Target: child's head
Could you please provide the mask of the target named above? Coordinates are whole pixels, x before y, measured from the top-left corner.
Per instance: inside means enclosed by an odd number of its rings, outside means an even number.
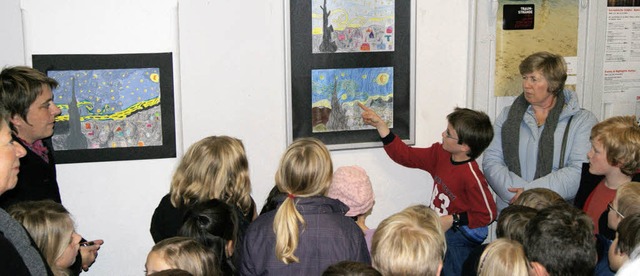
[[[354,217],[365,214],[373,207],[374,201],[374,194],[371,182],[365,170],[358,166],[344,166],[338,168],[333,174],[333,179],[326,196],[339,200],[349,207],[349,210],[345,216]]]
[[[560,203],[543,209],[537,212],[536,216],[531,219],[526,228],[523,246],[527,257],[530,262],[532,269],[540,275],[545,272],[551,275],[592,275],[597,260],[596,243],[594,237],[593,222],[589,216],[581,210],[567,203]]]
[[[525,230],[528,223],[537,213],[536,209],[527,206],[517,205],[510,205],[502,210],[497,220],[496,236],[499,238],[505,238],[517,241],[518,242],[523,243],[524,240]]]
[[[439,217],[433,210],[423,205],[416,205],[405,209],[387,218],[380,223],[373,237],[371,254],[373,266],[384,275],[439,275],[441,270],[446,249],[445,237],[440,224]]]
[[[537,209],[535,210],[540,210],[553,205],[565,202],[563,198],[559,194],[552,190],[545,188],[535,188],[526,190],[520,194],[520,195],[513,203],[513,205],[521,205]]]
[[[479,276],[500,275],[529,276],[528,262],[523,247],[519,242],[512,240],[503,238],[499,238],[488,245],[481,255],[477,271]]]
[[[249,175],[248,163],[243,144],[239,139],[227,136],[209,136],[195,143],[186,152],[176,170],[171,183],[171,202],[175,206],[187,205],[194,202],[215,199],[220,199],[233,206],[238,206],[245,215],[250,213],[251,200],[250,198],[251,186]]]
[[[325,195],[331,183],[333,168],[330,153],[324,144],[316,138],[302,138],[293,142],[287,149],[280,160],[280,164],[275,176],[276,185],[280,191],[287,194],[287,196],[276,212],[273,224],[273,228],[276,235],[276,257],[286,264],[299,261],[294,254],[298,244],[299,233],[298,226],[304,224],[304,219],[295,206],[295,197],[308,197],[320,195]]]
[[[622,185],[617,189],[615,198],[610,205],[608,215],[608,224],[609,228],[616,230],[620,221],[625,217],[635,214],[640,213],[640,182],[629,182]]]
[[[341,262],[334,264],[330,266],[323,272],[322,276],[381,276],[383,275],[370,265],[364,263],[352,261],[341,261]]]
[[[68,268],[75,262],[78,251],[81,238],[75,231],[74,223],[69,213],[61,204],[48,200],[44,201],[33,201],[21,202],[14,205],[9,209],[9,213],[24,226],[42,253],[50,267],[58,274],[69,274]]]
[[[607,119],[597,124],[592,128],[590,137],[592,144],[592,148],[588,155],[591,163],[597,161],[598,157],[602,157],[611,166],[619,167],[621,172],[629,176],[637,173],[640,168],[640,127],[637,122],[635,116],[615,116]],[[593,169],[589,170],[594,174],[600,175],[604,173]]]
[[[449,124],[450,124],[457,134],[457,140],[459,145],[466,144],[469,148],[467,155],[472,159],[474,159],[481,155],[484,150],[488,147],[492,140],[494,134],[492,125],[489,116],[483,112],[465,108],[460,108],[456,107],[453,112],[446,116]]]
[[[220,274],[219,270],[215,264],[215,256],[205,249],[205,247],[193,239],[185,237],[173,237],[161,241],[154,246],[148,255],[145,266],[147,275],[160,271],[171,269],[182,269],[194,275],[212,276]]]
[[[215,254],[218,262],[218,266],[224,271],[232,271],[231,267],[226,265],[225,260],[234,256],[236,238],[238,234],[238,224],[237,220],[238,216],[234,215],[233,207],[217,199],[207,201],[198,203],[190,207],[185,216],[183,226],[178,230],[178,235],[193,238],[202,244],[211,252]]]
[[[632,251],[640,246],[640,212],[626,217],[619,223],[615,239],[609,249],[609,263],[610,267],[613,271],[617,271],[624,263],[628,261]]]
[[[302,138],[295,141],[287,148],[280,161],[280,165],[275,176],[275,181],[278,188],[281,192],[298,196],[307,196],[324,195],[328,189],[331,183],[333,168],[331,157],[329,152],[325,145],[319,140],[315,138]]]

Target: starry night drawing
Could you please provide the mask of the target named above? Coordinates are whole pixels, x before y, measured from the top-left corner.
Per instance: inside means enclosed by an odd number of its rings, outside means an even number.
[[[160,73],[158,68],[132,68],[128,69],[112,69],[90,70],[48,71],[48,75],[59,82],[59,86],[53,91],[54,97],[54,103],[63,111],[56,119],[55,133],[52,139],[55,150],[91,149],[106,148],[139,147],[162,145],[162,132],[160,100]]]
[[[323,69],[312,70],[312,124],[314,133],[323,132],[346,131],[366,129],[370,129],[373,127],[364,124],[360,116],[361,110],[357,103],[362,103],[371,108],[386,122],[389,127],[393,127],[393,67],[378,67],[372,68]]]

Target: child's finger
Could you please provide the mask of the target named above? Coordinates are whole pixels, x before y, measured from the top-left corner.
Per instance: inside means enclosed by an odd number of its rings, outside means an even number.
[[[358,106],[364,111],[369,111],[370,109],[360,102],[357,102]]]

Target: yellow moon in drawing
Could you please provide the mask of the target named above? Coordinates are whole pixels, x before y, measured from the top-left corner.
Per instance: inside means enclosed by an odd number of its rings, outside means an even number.
[[[389,74],[387,73],[380,73],[376,78],[376,83],[380,85],[386,85],[388,83],[389,79]]]
[[[154,73],[150,75],[151,82],[152,81],[157,83],[159,80],[159,75],[156,73]]]

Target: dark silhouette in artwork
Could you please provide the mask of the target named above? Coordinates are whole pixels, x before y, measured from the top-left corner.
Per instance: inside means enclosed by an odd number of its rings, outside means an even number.
[[[332,25],[329,25],[328,18],[331,12],[332,11],[327,11],[326,0],[324,0],[324,5],[319,7],[323,10],[323,37],[322,42],[319,47],[319,52],[331,53],[336,52],[337,48],[336,42],[331,40],[331,35],[334,30]]]
[[[328,121],[326,126],[328,130],[344,130],[349,129],[346,120],[345,110],[343,109],[341,104],[339,101],[337,94],[338,85],[337,80],[334,84],[334,88],[331,99],[331,110]]]
[[[75,79],[72,79],[72,91],[71,100],[68,105],[69,107],[69,135],[65,142],[67,150],[78,149],[87,149],[87,143],[86,139],[84,135],[81,131],[81,126],[80,115],[78,110],[76,97],[75,94]]]

